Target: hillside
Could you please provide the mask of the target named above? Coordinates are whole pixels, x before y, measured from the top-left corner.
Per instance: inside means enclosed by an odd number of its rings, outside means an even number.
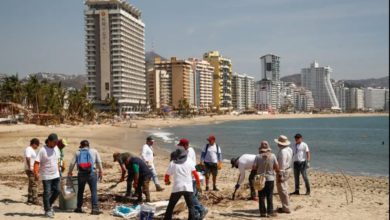
[[[85,74],[79,75],[70,75],[58,73],[47,73],[39,72],[41,73],[30,74],[25,78],[21,80],[28,80],[32,75],[36,75],[37,76],[39,81],[48,80],[46,81],[53,82],[61,82],[62,84],[65,88],[72,87],[76,89],[81,89],[87,82],[87,77]]]

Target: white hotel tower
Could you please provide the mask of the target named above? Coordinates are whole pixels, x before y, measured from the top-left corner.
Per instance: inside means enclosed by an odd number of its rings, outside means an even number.
[[[117,101],[120,113],[131,112],[139,112],[145,110],[146,104],[146,84],[145,61],[144,36],[144,30],[145,26],[141,19],[141,12],[137,9],[123,0],[86,0],[85,18],[86,44],[86,60],[88,80],[89,98],[98,106],[103,107],[107,101],[113,97]]]
[[[312,91],[314,102],[314,107],[321,109],[339,109],[339,104],[331,83],[330,78],[330,74],[333,70],[329,67],[319,67],[319,65],[315,60],[309,68],[303,68],[301,72],[301,82],[302,86]]]

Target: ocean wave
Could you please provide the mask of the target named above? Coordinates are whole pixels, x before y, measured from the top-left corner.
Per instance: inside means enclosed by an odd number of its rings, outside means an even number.
[[[176,138],[175,138],[173,133],[160,131],[152,131],[152,136],[153,136],[162,140],[163,142],[168,143],[174,143],[174,142]]]

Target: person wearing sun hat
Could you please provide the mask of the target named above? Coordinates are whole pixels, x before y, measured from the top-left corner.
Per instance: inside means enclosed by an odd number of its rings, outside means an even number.
[[[256,156],[254,164],[252,169],[256,170],[258,174],[265,174],[265,179],[266,179],[264,188],[260,191],[258,191],[260,217],[274,217],[277,215],[273,209],[273,193],[275,177],[275,172],[279,174],[279,167],[278,162],[275,155],[270,151],[272,151],[267,141],[261,141],[259,149],[259,154]],[[265,198],[267,202],[267,206],[265,206]]]
[[[290,172],[291,168],[290,168],[292,160],[292,149],[288,146],[290,146],[290,142],[286,136],[282,135],[281,135],[277,138],[279,139],[274,139],[275,143],[277,143],[279,150],[277,154],[277,158],[280,170],[277,177],[276,182],[277,190],[282,204],[282,208],[278,208],[277,211],[280,213],[291,213],[289,206],[288,182],[288,180],[290,176]]]

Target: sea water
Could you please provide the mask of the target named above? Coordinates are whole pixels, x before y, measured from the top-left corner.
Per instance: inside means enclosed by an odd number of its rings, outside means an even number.
[[[340,169],[351,174],[362,175],[385,176],[389,176],[389,118],[386,116],[371,116],[369,117],[346,117],[328,118],[296,119],[283,119],[240,121],[235,121],[204,125],[194,125],[166,128],[156,131],[148,131],[152,134],[155,133],[162,142],[161,147],[171,150],[175,148],[175,145],[180,138],[185,138],[189,139],[191,145],[196,151],[198,155],[205,144],[207,143],[206,138],[211,134],[215,135],[218,143],[222,149],[223,157],[229,160],[244,153],[257,154],[259,145],[262,140],[267,140],[276,155],[278,147],[274,141],[281,134],[286,135],[290,141],[294,144],[294,134],[301,133],[310,149],[311,155],[311,167],[325,171],[338,172]]]

